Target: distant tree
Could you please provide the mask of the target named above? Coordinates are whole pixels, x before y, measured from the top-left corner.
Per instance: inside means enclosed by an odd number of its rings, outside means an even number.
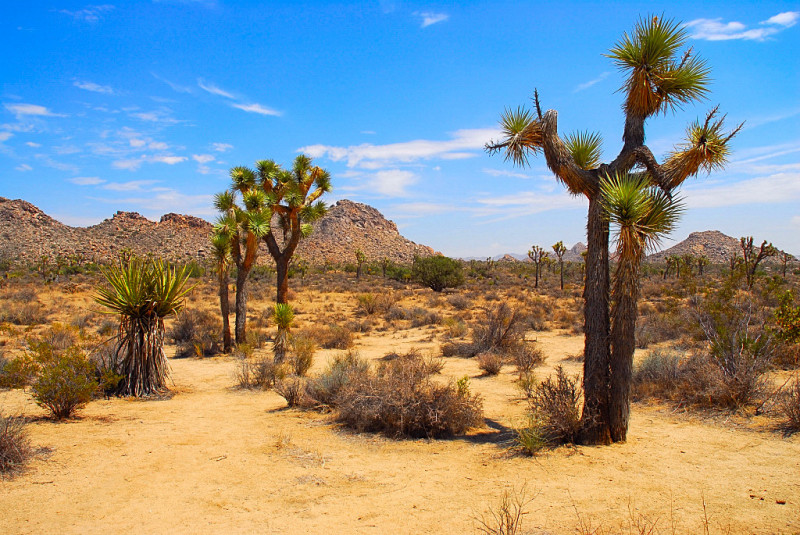
[[[704,268],[709,265],[710,261],[708,257],[704,255],[702,255],[697,258],[698,274],[702,277],[704,273]]]
[[[391,261],[388,257],[384,257],[381,262],[382,275],[383,279],[387,277],[387,271],[388,269],[391,265]]]
[[[771,244],[764,240],[758,250],[754,247],[752,236],[740,238],[740,245],[743,253],[742,260],[742,264],[745,271],[746,280],[748,288],[752,288],[758,266],[765,258],[777,255],[779,251]]]
[[[788,263],[792,261],[795,258],[790,254],[785,252],[781,252],[779,257],[781,262],[782,268],[782,276],[785,280],[786,276],[787,268]]]
[[[533,244],[531,251],[528,251],[528,256],[535,265],[535,288],[538,288],[539,284],[540,270],[544,259],[548,257],[548,253],[542,248]]]
[[[325,170],[312,164],[312,159],[305,155],[299,155],[295,159],[291,170],[284,170],[272,160],[263,160],[256,162],[257,174],[260,190],[264,193],[267,205],[277,220],[276,228],[270,226],[263,238],[271,255],[276,263],[277,277],[276,303],[287,303],[288,289],[288,266],[301,239],[309,236],[312,231],[312,223],[324,216],[327,210],[326,205],[318,198],[331,190],[330,174]]]
[[[362,268],[367,259],[365,253],[360,249],[356,249],[354,254],[356,259],[357,268],[356,269],[356,278],[360,280],[362,273]]]
[[[463,269],[461,263],[454,259],[439,255],[422,258],[418,257],[415,258],[412,266],[412,277],[437,292],[441,292],[443,289],[460,286],[464,281]]]
[[[563,292],[564,286],[564,268],[563,257],[567,250],[562,241],[560,241],[552,246],[553,250],[557,257],[560,269],[560,288]]]
[[[660,164],[645,143],[645,120],[703,98],[707,93],[709,69],[703,61],[694,57],[691,50],[681,51],[689,36],[681,23],[658,17],[648,17],[640,20],[630,34],[626,33],[607,54],[627,76],[623,86],[625,120],[622,149],[612,162],[601,164],[601,135],[585,132],[573,134],[562,141],[557,128],[557,112],[552,110],[542,113],[538,93],[534,92],[534,110],[519,108],[506,111],[501,118],[503,140],[487,144],[487,150],[493,152],[504,151],[506,158],[524,167],[532,153],[543,152],[548,167],[573,195],[584,195],[589,201],[587,221],[587,256],[584,295],[584,315],[585,337],[583,386],[584,390],[581,441],[588,444],[611,443],[611,377],[617,372],[612,366],[610,339],[610,292],[609,223],[601,203],[600,184],[609,178],[634,172],[647,176],[651,183],[669,195],[688,178],[703,170],[709,171],[723,167],[729,151],[728,142],[740,129],[724,133],[724,117],[719,118],[717,107],[687,129],[687,139]]]

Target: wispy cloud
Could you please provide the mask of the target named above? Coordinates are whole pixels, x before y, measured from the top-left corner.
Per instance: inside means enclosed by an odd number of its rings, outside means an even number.
[[[200,88],[209,93],[214,95],[219,96],[230,99],[236,99],[236,97],[230,92],[220,88],[213,84],[205,82],[203,79],[198,79],[197,83]]]
[[[202,216],[213,216],[216,212],[213,206],[213,195],[188,195],[169,188],[162,188],[157,191],[153,191],[154,195],[150,197],[145,196],[122,198],[111,198],[93,197],[89,199],[119,207],[123,205],[140,212],[150,212],[156,214],[162,214],[169,212],[187,213]]]
[[[14,134],[10,132],[7,132],[3,131],[5,132],[0,132],[0,142],[2,142],[6,141],[11,138]]]
[[[15,170],[22,172],[28,172],[34,170],[32,169],[34,168],[27,164],[22,164],[16,167],[15,166]]]
[[[152,76],[169,86],[173,91],[180,93],[193,93],[194,90],[190,87],[181,85],[173,82],[167,79],[162,77],[155,73],[151,72]]]
[[[31,116],[64,117],[65,115],[55,113],[48,109],[47,107],[39,105],[21,103],[23,104],[4,104],[5,108],[13,114],[19,119],[26,116]]]
[[[105,180],[95,176],[91,177],[76,177],[69,180],[72,183],[81,186],[88,186],[104,184]]]
[[[421,202],[398,203],[392,206],[392,212],[398,217],[407,218],[420,217],[457,211],[461,211],[465,208],[443,203]]]
[[[104,94],[114,94],[114,90],[109,86],[105,86],[97,84],[93,82],[83,81],[75,81],[73,85],[79,88],[87,91],[99,93]]]
[[[75,173],[79,173],[79,168],[75,165],[54,160],[50,156],[43,154],[36,154],[35,157],[38,160],[44,165],[60,171],[70,172]]]
[[[246,112],[269,116],[282,116],[281,112],[275,110],[270,108],[265,107],[258,103],[246,104],[235,103],[231,105],[235,108],[242,110]]]
[[[169,165],[174,165],[186,161],[188,158],[184,156],[162,155],[149,156],[143,155],[138,158],[125,159],[117,160],[112,162],[112,167],[132,171],[136,171],[145,163],[163,163]]]
[[[27,142],[24,144],[30,147],[35,148],[41,147],[41,144],[34,142],[29,142],[31,141]]]
[[[800,17],[800,12],[794,11],[780,13],[760,23],[760,27],[750,28],[746,25],[737,21],[723,22],[721,18],[711,19],[697,19],[689,22],[684,25],[692,30],[691,38],[714,41],[725,40],[753,40],[762,41],[769,37],[795,25]]]
[[[718,186],[710,187],[695,186],[686,188],[685,202],[688,208],[714,208],[741,205],[794,203],[800,202],[800,172],[782,172],[740,181],[735,183],[726,183]]]
[[[586,206],[585,198],[572,196],[565,192],[561,191],[557,193],[545,193],[530,191],[523,191],[516,194],[492,197],[479,198],[475,201],[480,205],[471,210],[475,216],[492,217],[492,222],[500,221],[555,210],[582,208]]]
[[[584,83],[578,85],[572,92],[575,93],[585,90],[599,83],[607,78],[611,73],[607,71],[602,73],[595,78]]]
[[[108,183],[102,186],[103,189],[113,191],[141,191],[144,187],[152,185],[158,182],[154,180],[133,180],[135,181],[121,182],[116,182]]]
[[[149,159],[150,162],[164,163],[168,165],[174,165],[185,161],[189,158],[182,156],[154,156]]]
[[[213,143],[211,144],[212,150],[219,152],[225,152],[229,150],[233,149],[233,145],[225,143]]]
[[[100,21],[103,16],[113,10],[115,6],[105,4],[107,5],[93,5],[87,6],[83,9],[74,11],[63,9],[58,12],[70,16],[76,20],[78,20],[93,23]]]
[[[418,181],[419,177],[410,171],[396,170],[387,170],[379,171],[372,176],[368,181],[368,187],[370,191],[389,197],[403,197],[408,195],[407,189]]]
[[[195,161],[201,164],[204,164],[209,163],[215,160],[215,156],[208,154],[196,154],[192,155],[192,157]]]
[[[449,19],[449,15],[444,13],[424,12],[415,12],[414,14],[421,18],[421,27],[424,28],[432,25],[438,23],[443,22]]]
[[[482,150],[486,143],[494,137],[499,137],[500,133],[497,129],[462,129],[453,133],[453,138],[445,141],[427,140],[418,140],[382,145],[364,144],[345,147],[330,146],[318,144],[302,147],[297,150],[314,158],[326,157],[333,161],[346,161],[348,167],[357,167],[373,169],[434,158],[448,159],[478,156],[476,152],[464,152]]]
[[[162,108],[162,109],[146,112],[141,112],[131,113],[130,116],[146,122],[165,124],[178,124],[180,121],[170,116],[171,110],[167,108]]]
[[[482,171],[482,172],[491,176],[498,177],[507,177],[527,179],[533,178],[530,175],[506,170],[501,170],[485,168]]]

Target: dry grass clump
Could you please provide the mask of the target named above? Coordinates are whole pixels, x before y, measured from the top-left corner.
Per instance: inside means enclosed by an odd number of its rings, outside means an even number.
[[[784,394],[780,402],[780,410],[784,418],[784,428],[788,435],[800,431],[800,375],[797,375],[792,384]]]
[[[525,453],[533,455],[545,448],[565,444],[575,443],[578,437],[582,404],[582,390],[580,386],[580,378],[568,376],[562,367],[558,365],[555,377],[550,376],[542,382],[534,385],[530,388],[528,420],[527,426],[516,430],[516,446]]]
[[[23,418],[15,416],[7,416],[0,413],[0,477],[12,476],[23,470],[25,465],[33,454],[33,450],[30,444],[26,428],[26,422]]]
[[[288,362],[291,367],[294,374],[298,376],[305,376],[313,364],[314,356],[317,349],[317,345],[314,339],[305,334],[301,333],[292,338],[292,347],[289,356]]]
[[[496,509],[490,507],[488,516],[485,515],[477,519],[479,532],[485,535],[513,535],[525,533],[522,529],[523,520],[524,516],[528,514],[526,508],[533,499],[526,499],[524,486],[520,491],[504,491],[499,507]]]
[[[354,334],[352,328],[348,326],[335,324],[325,326],[314,326],[308,327],[303,330],[304,335],[316,341],[323,349],[336,349],[345,350],[351,348],[354,342]]]
[[[305,378],[294,375],[289,375],[281,379],[275,381],[274,386],[274,390],[286,400],[289,407],[293,407],[304,406],[308,404],[306,390],[306,386],[307,382]]]
[[[347,384],[364,381],[369,374],[370,366],[368,361],[360,356],[357,351],[351,351],[335,356],[322,373],[308,382],[306,390],[310,398],[323,405],[332,406],[337,405],[338,395]]]
[[[169,335],[177,346],[175,357],[177,358],[210,356],[221,352],[221,327],[219,319],[213,314],[205,310],[185,309],[177,316]]]
[[[412,353],[385,362],[375,371],[369,370],[361,376],[353,378],[344,385],[336,396],[337,420],[358,431],[382,432],[390,436],[426,437],[431,438],[460,434],[482,423],[482,402],[480,396],[470,394],[468,380],[463,379],[457,383],[443,384],[432,380],[430,366],[419,353]]]
[[[234,372],[236,383],[239,388],[248,389],[268,389],[274,387],[276,383],[285,378],[287,374],[287,370],[285,364],[277,364],[271,356],[262,355],[254,357],[252,348],[245,344],[240,344],[234,353],[234,357],[237,358],[237,365]]]
[[[491,351],[488,351],[477,354],[478,367],[488,376],[494,376],[500,373],[505,363],[502,355]]]

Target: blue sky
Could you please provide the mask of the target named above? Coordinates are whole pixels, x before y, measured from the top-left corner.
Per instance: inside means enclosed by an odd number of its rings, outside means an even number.
[[[682,140],[685,127],[718,103],[732,126],[745,120],[726,170],[692,179],[682,188],[687,210],[673,238],[679,241],[692,231],[716,229],[733,236],[752,235],[798,255],[800,247],[800,3],[736,1],[647,3],[637,2],[333,2],[148,1],[87,4],[54,0],[50,2],[3,2],[0,13],[0,196],[27,200],[71,226],[95,224],[118,210],[136,211],[155,220],[167,212],[190,213],[213,221],[212,195],[228,187],[228,168],[268,158],[288,166],[301,150],[332,173],[334,190],[327,201],[346,198],[375,206],[409,238],[452,256],[486,256],[509,252],[523,253],[532,246],[585,241],[586,202],[565,193],[538,157],[524,170],[482,151],[495,132],[503,109],[526,104],[537,87],[543,108],[559,110],[559,131],[594,130],[604,135],[604,160],[612,160],[622,145],[621,75],[603,54],[641,17],[657,13],[687,23],[691,47],[713,68],[709,99],[647,122],[647,143],[660,157]]]

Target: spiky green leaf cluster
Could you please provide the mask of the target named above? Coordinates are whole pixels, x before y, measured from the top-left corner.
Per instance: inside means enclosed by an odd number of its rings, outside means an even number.
[[[529,156],[539,151],[543,143],[543,136],[540,122],[533,112],[522,107],[515,109],[506,109],[501,116],[500,125],[503,136],[501,144],[505,149],[505,160],[511,160],[515,165],[527,166]]]
[[[294,320],[294,311],[290,304],[284,303],[276,303],[272,311],[272,319],[280,331],[281,330],[287,330],[291,328]]]
[[[645,117],[675,109],[686,103],[703,98],[708,91],[709,69],[703,60],[693,57],[690,50],[680,56],[680,49],[689,37],[687,31],[677,22],[655,16],[639,20],[630,36],[626,32],[622,38],[606,55],[613,59],[620,70],[627,73],[627,78],[621,90],[626,93],[625,111],[640,117]]]
[[[577,166],[585,170],[597,168],[600,165],[602,153],[602,138],[599,133],[586,131],[569,134],[565,140],[565,144]]]
[[[145,260],[132,256],[126,261],[121,261],[117,264],[103,269],[102,272],[108,283],[107,287],[98,288],[95,301],[108,309],[109,312],[135,319],[147,317],[163,317],[179,312],[183,305],[183,298],[192,287],[185,286],[189,276],[186,266],[180,270],[169,266],[161,259]]]

